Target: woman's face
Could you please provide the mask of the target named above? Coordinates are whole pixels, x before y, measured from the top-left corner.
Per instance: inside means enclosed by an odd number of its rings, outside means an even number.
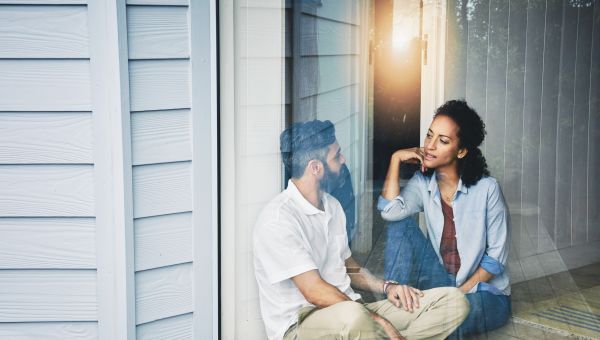
[[[443,115],[438,115],[431,123],[424,141],[424,164],[426,168],[433,169],[449,166],[454,166],[458,159],[466,156],[466,149],[459,149],[460,142],[458,136],[459,126],[450,118]]]

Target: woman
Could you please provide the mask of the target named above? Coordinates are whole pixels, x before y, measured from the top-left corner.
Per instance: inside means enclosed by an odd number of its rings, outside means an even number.
[[[388,221],[395,221],[388,226],[388,239],[385,255],[385,271],[388,279],[423,289],[444,286],[457,286],[466,294],[471,306],[470,314],[457,331],[458,336],[486,332],[506,324],[511,312],[509,276],[505,267],[508,253],[509,231],[509,215],[499,185],[495,179],[489,176],[485,159],[478,147],[484,140],[485,126],[478,114],[463,101],[452,99],[437,109],[424,141],[424,147],[399,150],[392,155],[391,160],[378,206],[383,218]],[[421,167],[400,193],[399,182],[400,165],[405,163],[419,163]],[[424,212],[429,236],[429,242],[411,216],[418,212]]]

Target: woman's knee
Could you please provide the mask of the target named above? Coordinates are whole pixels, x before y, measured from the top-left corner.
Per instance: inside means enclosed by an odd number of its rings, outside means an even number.
[[[506,296],[498,296],[488,292],[478,292],[465,295],[470,302],[471,309],[467,319],[461,327],[462,333],[466,335],[487,332],[501,327],[507,323],[510,317],[511,312],[510,303],[510,297]]]
[[[409,228],[413,228],[414,227],[419,228],[419,224],[418,223],[414,218],[410,217],[400,220],[396,221],[392,221],[388,223],[388,227],[399,229]]]
[[[398,242],[405,241],[410,241],[411,243],[415,241],[425,241],[426,239],[418,224],[415,220],[411,218],[407,218],[399,221],[390,222],[387,226],[387,231],[388,241],[393,240]]]
[[[434,289],[442,291],[443,296],[449,305],[456,311],[456,315],[460,318],[461,321],[464,321],[472,310],[471,309],[471,305],[465,294],[459,289],[455,287],[439,287]]]

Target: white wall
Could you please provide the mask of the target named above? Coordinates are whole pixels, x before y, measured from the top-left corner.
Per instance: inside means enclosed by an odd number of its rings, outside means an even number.
[[[224,1],[220,2],[221,24],[220,32],[221,46],[221,113],[220,117],[221,131],[221,203],[222,309],[222,339],[263,339],[265,336],[258,305],[258,296],[252,263],[250,236],[254,222],[262,206],[281,190],[281,163],[279,156],[278,136],[283,127],[284,117],[284,17],[284,10],[278,1]]]

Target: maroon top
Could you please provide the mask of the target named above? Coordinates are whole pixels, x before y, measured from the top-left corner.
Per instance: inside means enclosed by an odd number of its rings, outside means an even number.
[[[439,199],[442,203],[442,208],[444,219],[444,224],[440,246],[440,254],[442,258],[445,269],[451,274],[455,274],[459,271],[461,263],[459,253],[457,247],[456,232],[452,207],[445,203],[443,199]]]

